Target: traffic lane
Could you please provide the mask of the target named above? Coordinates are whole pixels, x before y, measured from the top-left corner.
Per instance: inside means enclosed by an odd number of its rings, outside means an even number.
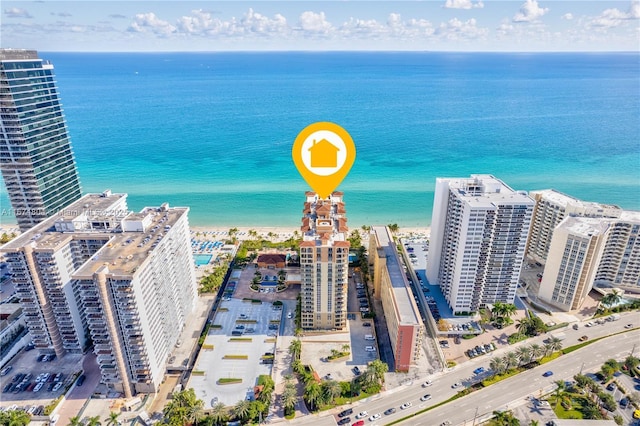
[[[402,423],[408,425],[439,424],[440,419],[444,418],[456,425],[473,419],[478,408],[478,418],[495,410],[509,409],[509,405],[513,406],[513,402],[525,398],[529,395],[537,396],[542,392],[552,391],[555,386],[553,382],[557,380],[568,380],[580,371],[581,366],[580,361],[584,361],[584,371],[597,371],[605,360],[612,357],[622,359],[629,350],[630,343],[637,341],[640,336],[640,332],[636,331],[631,333],[613,336],[561,357],[544,365],[517,375],[459,399],[453,404],[447,404]],[[547,370],[554,371],[554,375],[547,378],[542,377],[542,373]]]

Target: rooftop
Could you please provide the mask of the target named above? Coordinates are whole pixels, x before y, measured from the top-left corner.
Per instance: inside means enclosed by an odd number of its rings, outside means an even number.
[[[374,226],[371,228],[375,235],[378,243],[378,247],[383,250],[386,258],[386,265],[390,278],[393,291],[394,303],[396,307],[396,311],[400,318],[401,324],[421,324],[421,319],[411,292],[405,272],[400,263],[395,242],[393,240],[387,227],[383,226]]]
[[[342,192],[335,192],[325,199],[319,198],[314,192],[307,192],[303,212],[302,224],[301,229],[303,233],[303,243],[308,247],[312,241],[314,245],[335,245],[339,242],[346,242],[348,229],[345,216],[346,212],[342,198]]]
[[[586,208],[597,209],[620,209],[618,206],[586,201],[581,200],[553,189],[544,189],[546,190],[531,191],[531,194],[539,194],[548,201],[565,208],[570,205]]]
[[[491,175],[472,175],[468,178],[438,178],[438,180],[443,180],[448,181],[450,190],[458,195],[458,197],[468,204],[474,207],[485,207],[489,208],[498,204],[533,204],[534,202],[525,191],[515,191],[500,180]]]
[[[600,235],[606,232],[610,224],[599,218],[575,217],[571,216],[565,218],[558,226],[558,228],[564,229],[573,234],[585,237],[591,237],[594,235]]]
[[[0,61],[7,60],[18,60],[35,59],[39,59],[38,55],[36,50],[20,49],[16,49],[4,48],[0,50]]]

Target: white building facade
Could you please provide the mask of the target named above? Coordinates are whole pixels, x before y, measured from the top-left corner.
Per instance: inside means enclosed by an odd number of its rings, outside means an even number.
[[[126,206],[126,194],[113,194],[108,191],[101,194],[89,194],[2,247],[9,263],[28,326],[37,349],[63,356],[67,353],[81,353],[91,337],[100,367],[103,382],[128,396],[140,392],[155,392],[163,379],[165,363],[178,338],[189,313],[193,310],[197,296],[197,286],[188,225],[188,208],[170,208],[165,204],[158,208],[145,208],[139,213],[128,212]]]
[[[523,259],[534,205],[534,201],[525,193],[515,191],[498,179],[489,175],[471,175],[471,178],[437,178],[436,183],[427,269],[427,277],[430,283],[439,285],[454,313],[475,312],[480,308],[498,301],[512,304],[514,300]]]

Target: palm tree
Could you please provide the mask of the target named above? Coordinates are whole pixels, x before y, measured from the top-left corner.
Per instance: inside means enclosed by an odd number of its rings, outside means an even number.
[[[293,411],[298,400],[297,391],[296,387],[291,383],[287,383],[281,397],[282,404],[285,410],[285,413]]]
[[[520,360],[516,352],[510,352],[506,354],[505,358],[507,369],[509,369],[518,365]]]
[[[10,426],[25,426],[29,424],[31,420],[29,415],[25,412],[21,410],[9,410],[5,412],[0,412],[0,424]]]
[[[241,400],[234,406],[232,410],[234,417],[243,422],[247,420],[251,410],[251,402],[245,399],[246,400]]]
[[[510,303],[506,303],[508,304],[504,304],[502,309],[503,309],[504,316],[505,316],[508,318],[512,316],[517,311],[517,307],[514,304]]]
[[[560,339],[556,337],[551,337],[548,343],[551,352],[559,351],[562,347],[561,339]]]
[[[360,377],[359,375],[360,381],[360,382],[365,389],[373,385],[378,384],[378,381],[374,371],[373,370],[368,368]]]
[[[384,375],[388,370],[388,365],[380,360],[377,359],[369,363],[367,370],[371,369],[373,371],[376,378],[379,384],[384,383]]]
[[[79,416],[75,416],[70,418],[69,419],[69,425],[72,426],[80,426],[81,424]]]
[[[592,404],[586,404],[588,405],[582,407],[581,411],[583,415],[583,418],[588,419],[599,419],[602,417],[600,411],[600,410],[596,405]]]
[[[108,418],[104,420],[106,422],[106,426],[117,426],[119,423],[118,419],[119,413],[115,412],[110,412]]]
[[[529,426],[539,426],[539,421],[537,420],[531,420],[529,424]]]
[[[537,360],[542,357],[544,353],[544,349],[538,344],[533,344],[530,346],[531,352],[531,359],[533,360]]]
[[[164,407],[163,412],[165,419],[165,421],[171,425],[183,425],[189,422],[196,422],[198,419],[202,410],[203,405],[203,401],[197,398],[193,387],[180,392],[174,393],[171,401]]]
[[[632,372],[640,363],[640,359],[631,355],[630,355],[624,360],[624,364],[629,371]]]
[[[554,390],[555,404],[556,410],[560,403],[563,395],[566,393],[566,385],[564,381],[562,380],[558,380],[554,381],[555,386],[556,384],[556,389]]]
[[[547,342],[545,343],[544,344],[544,356],[546,356],[552,353],[552,347],[551,343]]]
[[[322,383],[322,390],[326,401],[333,403],[336,397],[340,396],[342,389],[340,383],[334,380],[330,380]]]
[[[527,316],[518,320],[515,326],[518,331],[523,334],[528,335],[528,333],[532,325],[532,323],[531,318]]]
[[[622,294],[619,290],[615,289],[610,293],[606,294],[602,299],[600,303],[605,306],[608,310],[611,306],[618,304],[622,299]]]
[[[86,426],[97,426],[101,425],[99,416],[95,416],[89,418],[86,424]]]
[[[531,351],[530,347],[526,346],[520,346],[516,351],[517,354],[519,359],[519,364],[527,364],[531,359]]]
[[[490,364],[490,368],[494,373],[494,375],[503,373],[505,371],[506,367],[505,359],[500,357],[495,357],[491,359]]]
[[[514,417],[511,411],[493,411],[494,418],[492,424],[503,426],[519,426],[520,423],[518,419]]]
[[[187,407],[186,412],[187,418],[192,424],[197,425],[198,421],[203,417],[203,408],[204,404],[202,400],[197,399],[194,403],[192,403]]]
[[[228,411],[224,404],[219,402],[214,405],[210,411],[209,418],[213,421],[215,425],[219,425],[226,424],[228,417]]]
[[[343,344],[341,348],[344,353],[349,352],[350,348],[350,345],[348,344]]]
[[[298,339],[293,339],[289,347],[289,351],[291,354],[293,359],[298,359],[300,358],[301,350],[301,341]]]
[[[322,399],[322,390],[319,384],[315,380],[308,384],[305,388],[304,395],[304,399],[311,405],[311,409],[314,410],[320,404],[318,404]]]

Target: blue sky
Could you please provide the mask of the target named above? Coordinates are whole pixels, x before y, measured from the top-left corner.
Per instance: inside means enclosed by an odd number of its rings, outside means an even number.
[[[31,48],[43,51],[217,51],[240,50],[424,50],[447,51],[640,51],[640,1],[555,1],[535,0],[501,1],[487,0],[369,1],[93,1],[4,1],[1,6],[0,47]]]

